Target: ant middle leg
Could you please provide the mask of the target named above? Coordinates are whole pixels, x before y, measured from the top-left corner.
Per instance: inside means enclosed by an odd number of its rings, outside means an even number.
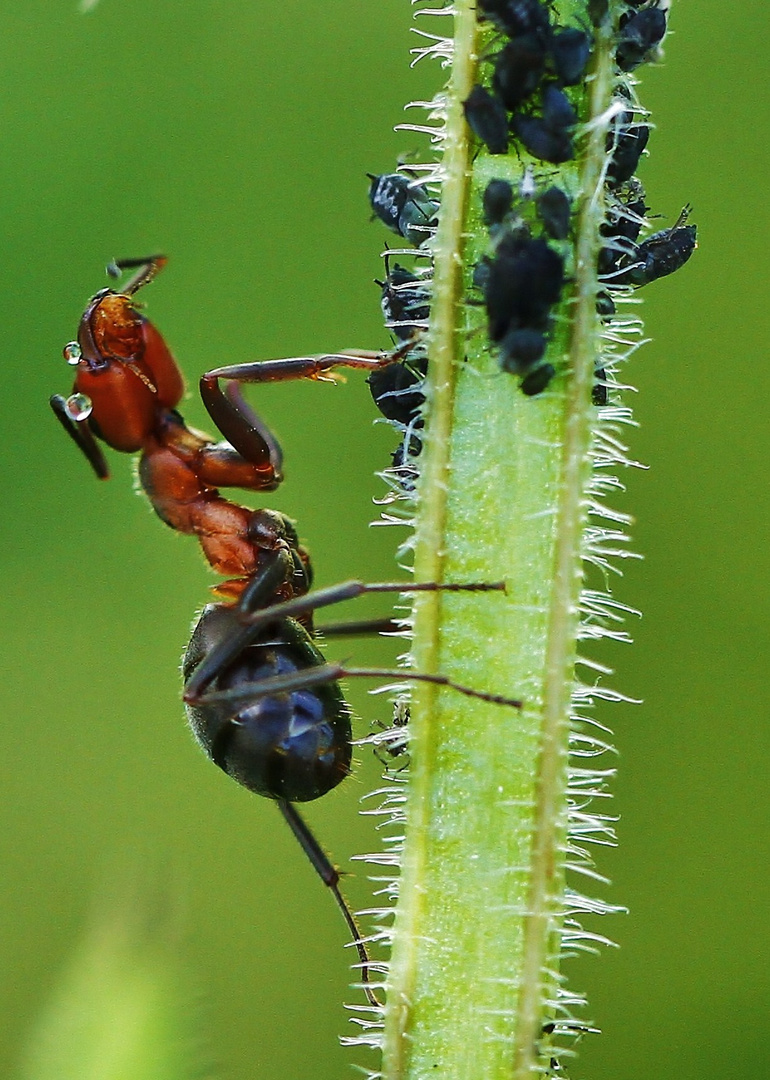
[[[277,619],[292,618],[338,603],[372,593],[463,592],[505,591],[505,582],[485,583],[368,583],[358,580],[351,580],[328,588],[315,590],[257,610],[248,610],[248,604],[239,605],[237,613],[238,622],[255,629],[263,628]],[[523,703],[519,699],[472,689],[442,675],[412,672],[407,669],[364,669],[346,668],[333,664],[325,664],[330,682],[342,677],[397,678],[408,681],[421,681],[452,688],[464,695],[495,703],[521,708]],[[326,632],[339,636],[394,631],[400,629],[398,622],[392,619],[337,624],[326,628]],[[320,677],[320,669],[315,669],[314,678]]]
[[[421,682],[451,689],[468,697],[520,710],[524,704],[521,699],[468,687],[444,675],[393,668],[358,668],[335,662],[327,662],[315,645],[310,633],[286,611],[308,610],[307,594],[264,609],[271,612],[269,620],[261,619],[263,612],[255,612],[255,622],[242,624],[243,637],[234,632],[209,654],[210,658],[202,661],[186,681],[183,699],[186,704],[196,706],[231,705],[328,686],[347,678],[363,678],[377,680],[393,679],[402,682]],[[301,660],[294,670],[264,676],[253,681],[248,680],[221,690],[208,689],[227,664],[247,646],[274,627],[282,647],[294,652]]]
[[[389,617],[379,619],[352,621],[320,625],[316,627],[316,633],[322,637],[343,636],[360,636],[397,634],[403,631],[402,621]]]

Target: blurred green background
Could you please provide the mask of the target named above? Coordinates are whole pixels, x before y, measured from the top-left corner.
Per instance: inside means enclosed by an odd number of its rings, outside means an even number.
[[[132,463],[112,454],[113,480],[98,485],[47,409],[47,397],[72,381],[60,354],[110,258],[166,250],[173,261],[144,298],[191,381],[214,364],[344,347],[385,345],[376,286],[385,231],[368,221],[365,171],[389,171],[400,151],[423,148],[417,136],[392,133],[405,101],[429,96],[443,75],[435,63],[408,70],[410,5],[404,0],[352,5],[342,0],[103,1],[87,16],[70,0],[5,1],[0,18],[2,309],[5,329],[2,746],[0,1075],[12,1077],[65,968],[94,923],[119,922],[126,907],[162,909],[189,1025],[222,1076],[252,1080],[344,1076],[357,1056],[336,1046],[338,1033],[354,1034],[340,1002],[349,999],[345,927],[272,807],[225,781],[193,746],[182,719],[177,664],[193,614],[211,582],[193,542],[164,530],[132,492]],[[631,433],[633,451],[651,470],[628,476],[622,507],[638,516],[634,542],[646,561],[629,565],[617,595],[645,612],[633,649],[613,649],[617,686],[646,705],[607,709],[621,755],[616,802],[623,846],[599,859],[614,883],[603,895],[631,909],[604,927],[623,947],[572,966],[572,985],[586,989],[603,1037],[589,1037],[571,1074],[596,1080],[697,1080],[762,1074],[766,1067],[768,978],[767,541],[767,269],[768,11],[763,0],[728,8],[717,0],[674,4],[665,66],[644,71],[642,95],[658,126],[641,173],[653,208],[669,221],[691,200],[702,246],[684,271],[645,290],[649,343],[632,364],[640,431]],[[375,417],[364,381],[354,373],[344,387],[292,385],[259,391],[259,405],[285,446],[288,480],[266,503],[294,516],[312,547],[318,583],[392,577],[397,529],[368,529],[393,436]],[[378,766],[364,748],[357,776],[308,813],[336,860],[379,846],[370,823],[356,814],[359,797],[377,780]],[[354,688],[362,736],[389,708]],[[390,663],[387,644],[354,645],[357,661]],[[355,905],[369,902],[361,873],[346,886]],[[192,397],[184,412],[205,427],[202,409]]]

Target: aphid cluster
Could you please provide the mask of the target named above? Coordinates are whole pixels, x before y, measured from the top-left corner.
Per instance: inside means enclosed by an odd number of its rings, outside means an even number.
[[[623,75],[656,56],[655,52],[666,32],[666,13],[655,0],[651,4],[628,0],[629,9],[619,18],[615,56],[620,79],[614,103],[616,110],[606,140],[608,159],[605,175],[605,188],[608,210],[600,231],[603,243],[598,259],[598,271],[601,289],[597,296],[597,310],[602,319],[611,319],[616,313],[616,301],[629,293],[629,287],[637,288],[674,272],[686,263],[697,246],[697,227],[687,223],[690,207],[685,207],[672,227],[659,231],[640,241],[649,211],[643,186],[635,174],[650,137],[650,127],[644,120],[644,113],[632,100]],[[595,404],[606,405],[608,398],[604,371],[600,369],[593,395]]]
[[[490,180],[482,193],[482,214],[491,246],[475,266],[472,284],[481,292],[489,339],[502,370],[519,377],[522,393],[532,397],[546,389],[557,370],[547,354],[555,325],[554,312],[569,281],[568,246],[573,209],[571,196],[545,172],[539,176],[530,164],[515,196],[512,184],[503,178]],[[576,100],[570,100],[588,70],[593,42],[586,28],[559,25],[546,0],[478,0],[479,17],[497,31],[491,53],[480,62],[491,67],[489,78],[475,85],[463,105],[468,125],[493,156],[523,150],[545,165],[559,165],[575,157]],[[640,241],[648,211],[644,191],[635,174],[651,132],[627,85],[627,73],[655,57],[666,30],[666,12],[659,0],[630,0],[616,19],[614,53],[618,78],[612,123],[607,136],[605,176],[608,210],[600,231],[602,244],[598,260],[600,287],[595,305],[602,320],[613,318],[619,296],[677,270],[689,258],[696,245],[696,227],[687,223],[688,207],[671,227]],[[386,278],[379,282],[386,324],[405,350],[399,363],[372,373],[369,380],[375,403],[384,416],[402,429],[404,435],[392,462],[409,486],[420,447],[422,384],[428,363],[420,341],[429,313],[429,276],[386,261]],[[370,202],[376,216],[420,251],[436,225],[438,202],[412,175],[397,173],[371,177]],[[599,405],[608,403],[606,371],[598,366],[592,400]],[[595,27],[611,17],[608,3],[592,0],[588,12]]]
[[[466,119],[472,130],[492,154],[507,154],[511,135],[536,159],[556,165],[574,158],[573,138],[578,115],[564,89],[581,83],[588,64],[592,45],[589,33],[577,27],[565,27],[553,23],[550,8],[539,0],[479,0],[480,13],[508,39],[490,59],[493,65],[491,87],[476,84],[464,103]]]
[[[425,399],[421,391],[427,369],[427,356],[421,339],[427,329],[430,312],[430,263],[422,270],[410,270],[391,260],[390,252],[385,252],[385,278],[375,280],[381,291],[381,305],[386,327],[393,335],[403,355],[397,362],[373,371],[367,379],[374,402],[381,414],[401,431],[401,439],[392,459],[392,472],[402,489],[411,490],[416,476],[416,460],[423,446],[418,433],[423,426],[421,411]],[[370,175],[369,201],[374,214],[389,228],[414,245],[416,255],[429,258],[422,249],[435,230],[439,205],[424,187],[413,178],[401,173]]]
[[[536,183],[529,168],[515,197],[511,184],[505,179],[492,179],[483,190],[483,219],[489,230],[491,251],[476,264],[472,284],[481,291],[486,311],[489,337],[503,371],[519,376],[522,393],[534,397],[547,387],[556,371],[545,356],[553,325],[553,310],[559,302],[566,279],[564,240],[569,236],[572,208],[570,196],[559,186],[545,179]],[[581,83],[591,57],[592,39],[585,29],[557,24],[550,6],[540,0],[478,0],[480,18],[492,24],[499,35],[491,54],[482,61],[493,66],[488,85],[476,84],[463,105],[468,126],[492,154],[507,154],[511,142],[517,153],[522,149],[539,162],[558,165],[575,157],[574,135],[579,115],[566,90]]]
[[[536,194],[527,177],[515,201],[512,187],[506,180],[492,179],[483,192],[483,215],[493,247],[493,253],[482,258],[474,270],[474,283],[482,292],[487,315],[489,339],[496,348],[501,370],[521,377],[520,388],[525,395],[534,396],[543,391],[555,373],[553,365],[544,360],[552,319],[552,310],[560,299],[565,279],[564,256],[551,241],[565,240],[570,230],[571,204],[569,196],[554,184]]]
[[[503,370],[519,376],[523,393],[534,396],[547,387],[556,370],[545,354],[553,329],[553,311],[568,281],[567,248],[560,243],[570,235],[571,197],[547,176],[536,176],[528,166],[515,199],[512,185],[502,178],[489,181],[482,193],[482,217],[489,231],[491,250],[476,266],[472,282],[483,294],[489,338]],[[476,84],[464,105],[467,123],[492,155],[507,153],[511,141],[542,163],[561,164],[573,158],[577,112],[567,90],[582,81],[591,58],[592,39],[584,29],[556,25],[550,5],[540,0],[479,0],[480,17],[491,23],[504,40],[487,59],[493,65],[489,85]],[[609,208],[601,229],[602,245],[597,266],[601,284],[596,309],[604,320],[614,315],[617,296],[675,271],[688,260],[696,245],[696,227],[687,223],[687,208],[672,227],[640,241],[648,210],[643,189],[635,174],[651,132],[628,89],[626,74],[654,57],[666,30],[666,12],[657,0],[630,0],[616,21],[614,53],[618,77],[614,115],[608,136],[605,184]],[[607,404],[606,373],[599,367],[592,398],[596,404]],[[595,27],[610,18],[609,5],[596,0],[588,10]]]

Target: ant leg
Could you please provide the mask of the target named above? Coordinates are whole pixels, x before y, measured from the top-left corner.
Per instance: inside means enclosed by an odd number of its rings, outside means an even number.
[[[399,679],[403,681],[423,682],[438,686],[449,688],[466,696],[491,703],[518,709],[523,708],[524,703],[522,699],[476,690],[456,682],[448,677],[443,675],[413,672],[405,669],[349,668],[339,665],[328,665],[339,669],[338,679],[358,677],[374,679]]]
[[[319,590],[254,611],[249,610],[267,590],[260,589],[251,592],[251,586],[243,594],[239,608],[244,634],[236,634],[213,650],[195,671],[186,685],[184,699],[188,703],[208,704],[217,701],[235,701],[281,693],[337,681],[343,677],[397,678],[403,681],[420,681],[450,687],[467,696],[498,704],[521,708],[523,703],[518,699],[476,690],[455,682],[446,676],[414,672],[404,669],[355,669],[336,664],[313,663],[308,669],[269,678],[237,688],[200,694],[203,687],[252,640],[254,633],[270,622],[282,621],[282,632],[298,648],[312,649],[314,656],[320,657],[308,632],[292,617],[312,610],[371,592],[464,591],[504,591],[504,583],[483,584],[393,583],[365,583],[355,580],[325,589]]]
[[[316,633],[325,636],[362,636],[378,634],[399,633],[403,628],[402,622],[391,618],[378,619],[346,622],[342,623],[326,624],[316,627]]]
[[[195,669],[186,682],[183,699],[189,703],[199,700],[201,691],[258,636],[259,629],[244,622],[237,630],[215,646]],[[251,580],[241,596],[238,606],[258,605],[266,598],[275,594],[276,590],[291,577],[294,570],[294,561],[289,551],[283,547],[265,554],[265,565]]]
[[[168,260],[166,256],[159,254],[142,258],[115,260],[109,264],[106,269],[108,275],[113,278],[118,279],[123,270],[138,268],[137,273],[130,278],[121,291],[123,295],[133,296],[141,287],[153,280],[155,276],[162,271]]]
[[[406,669],[355,669],[332,663],[324,663],[308,631],[293,616],[370,592],[475,591],[505,590],[504,582],[490,584],[388,583],[367,584],[356,580],[313,592],[252,611],[267,593],[260,576],[244,591],[237,609],[244,630],[219,643],[195,670],[186,684],[183,699],[187,704],[207,704],[221,701],[234,702],[284,693],[337,681],[346,677],[379,678],[423,682],[449,687],[467,696],[519,709],[524,705],[520,699],[476,690],[458,683],[443,675],[413,672]],[[271,622],[280,622],[282,639],[308,655],[308,668],[221,691],[200,692],[251,641],[260,629]]]
[[[251,626],[261,626],[278,618],[291,617],[371,593],[460,592],[505,591],[505,582],[460,584],[450,583],[366,583],[356,579],[316,591],[254,611],[249,611],[245,604],[241,608],[240,620]],[[364,627],[367,623],[351,624]],[[346,630],[342,629],[336,632],[344,634]]]
[[[334,367],[345,366],[372,371],[396,363],[414,347],[410,340],[391,353],[354,350],[311,357],[288,358],[227,366],[204,373],[200,381],[200,393],[206,409],[220,432],[240,457],[228,461],[223,447],[213,447],[204,458],[202,477],[206,478],[206,466],[210,464],[212,485],[245,486],[260,490],[269,490],[280,484],[282,477],[282,453],[279,445],[267,426],[245,400],[238,386],[239,382],[269,382],[302,379],[321,379]],[[242,459],[256,467],[264,475],[245,485],[238,470]],[[224,390],[220,385],[219,379],[230,380]],[[234,479],[229,481],[228,464],[233,469]]]
[[[270,483],[276,487],[282,479],[282,453],[279,445],[265,424],[245,400],[236,382],[232,382],[223,390],[213,373],[207,373],[200,379],[200,391],[203,402],[211,418],[220,432],[242,458],[266,474],[265,486],[261,490],[267,490]]]
[[[87,420],[73,420],[70,415],[66,399],[60,395],[53,395],[50,399],[50,405],[56,417],[84,455],[99,479],[108,479],[110,475],[108,465],[104,455],[92,432]]]
[[[337,353],[249,362],[216,368],[206,373],[202,380],[230,379],[242,382],[280,382],[306,378],[317,380],[336,367],[346,367],[370,371],[395,363],[404,358],[414,346],[415,340],[411,339],[390,352],[363,350],[343,350]]]
[[[337,663],[321,664],[221,690],[199,692],[203,683],[209,682],[215,677],[222,665],[208,675],[208,679],[196,680],[199,669],[208,661],[203,661],[186,685],[183,697],[186,704],[205,705],[220,703],[233,704],[310,688],[339,681],[345,678],[395,679],[401,682],[423,682],[452,689],[466,696],[498,705],[521,709],[524,703],[521,699],[477,690],[458,683],[444,675],[413,672],[407,669],[353,668]],[[281,627],[282,641],[305,649],[309,653],[311,649],[315,657],[320,657],[305,629],[292,619],[287,619]]]
[[[354,916],[339,888],[340,874],[321,847],[310,829],[292,803],[278,799],[277,805],[309,861],[322,881],[332,892],[345,920],[360,958],[363,990],[370,1004],[377,1008],[383,1008],[382,1004],[371,989],[370,976],[372,962],[369,956]]]
[[[345,366],[372,371],[396,363],[412,349],[414,343],[410,340],[391,353],[356,350],[310,357],[288,358],[222,367],[205,373],[200,380],[201,397],[211,418],[234,452],[223,446],[212,447],[203,453],[201,478],[216,486],[236,486],[259,490],[272,490],[282,481],[282,453],[278,443],[267,426],[245,400],[238,384],[244,382],[286,381],[304,378],[333,381],[330,371],[333,367]],[[244,462],[258,470],[255,477],[244,474]],[[220,385],[219,379],[229,380],[224,390]]]

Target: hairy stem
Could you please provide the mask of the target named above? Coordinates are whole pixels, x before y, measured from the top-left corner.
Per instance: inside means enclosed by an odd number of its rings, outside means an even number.
[[[528,398],[489,354],[483,310],[468,304],[471,270],[488,243],[479,219],[480,194],[492,177],[519,182],[522,167],[514,158],[473,157],[461,105],[476,77],[476,7],[472,0],[456,0],[453,74],[447,92],[441,219],[435,245],[426,438],[415,552],[416,580],[471,582],[506,580],[507,594],[424,594],[415,603],[414,666],[489,691],[523,697],[521,713],[425,685],[415,694],[410,723],[412,770],[385,1028],[383,1076],[390,1080],[496,1078],[524,1080],[544,1055],[542,1025],[560,1014],[559,946],[565,907],[569,711],[574,675],[592,420],[591,387],[600,338],[595,308],[598,228],[604,214],[601,175],[611,83],[610,45],[599,36],[584,111],[587,127],[578,158],[564,167],[560,181],[579,205],[571,277],[550,346],[558,374],[545,393]]]

